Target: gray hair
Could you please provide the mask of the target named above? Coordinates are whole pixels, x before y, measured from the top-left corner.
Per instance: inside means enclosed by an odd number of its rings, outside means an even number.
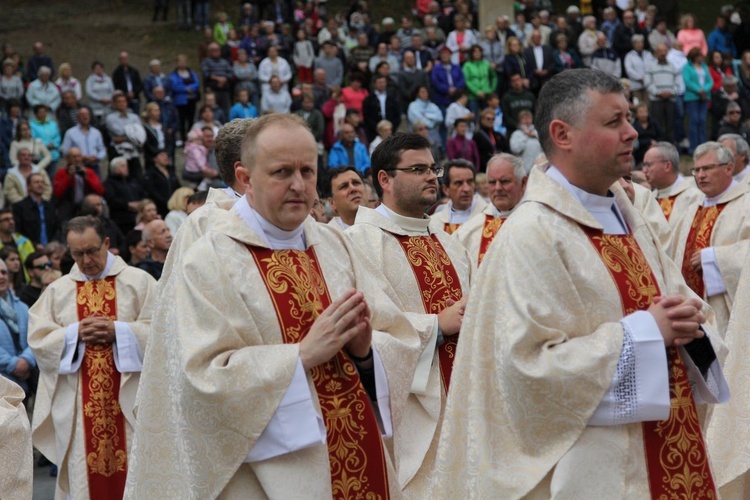
[[[505,161],[509,163],[513,166],[514,175],[517,181],[520,182],[527,176],[526,170],[524,166],[523,161],[520,157],[507,153],[499,153],[492,156],[487,163],[487,171],[489,166],[495,162],[501,161]]]
[[[52,69],[47,66],[42,66],[38,69],[37,74],[38,75],[44,74],[51,75],[52,73]]]
[[[639,34],[634,34],[631,38],[631,43],[642,42],[644,42],[645,41],[645,37],[643,35]]]
[[[739,81],[738,78],[732,75],[725,75],[722,82],[723,86],[725,86],[738,85]]]
[[[713,141],[709,141],[700,145],[696,148],[693,156],[694,162],[710,152],[715,151],[716,153],[717,161],[721,164],[734,164],[734,156],[729,148],[719,142]]]
[[[741,111],[741,106],[735,101],[730,101],[727,105],[727,106],[725,110],[725,114],[730,111],[739,110]]]
[[[680,157],[679,152],[676,147],[672,143],[664,141],[660,141],[655,144],[651,149],[657,149],[659,153],[662,157],[664,161],[669,161],[672,165],[672,171],[676,173],[679,172]]]
[[[735,151],[738,155],[742,155],[746,156],[750,155],[750,146],[746,140],[742,136],[738,134],[723,134],[716,140],[722,144],[725,140],[734,140],[734,145]]]
[[[110,161],[110,171],[121,166],[123,164],[127,164],[127,160],[125,157],[121,156],[117,156]]]
[[[553,120],[559,120],[575,126],[586,117],[591,106],[591,99],[588,90],[593,90],[603,94],[624,93],[624,88],[620,80],[610,74],[600,70],[588,69],[576,69],[560,73],[552,77],[542,88],[537,100],[535,124],[541,145],[546,155],[550,157],[553,152],[554,146],[549,130],[549,126]]]

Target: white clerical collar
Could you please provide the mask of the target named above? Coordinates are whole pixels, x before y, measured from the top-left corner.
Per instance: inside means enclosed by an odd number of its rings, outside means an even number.
[[[451,200],[448,204],[449,220],[451,224],[462,224],[466,222],[470,217],[473,211],[477,199],[473,199],[471,205],[467,209],[463,210],[455,210]]]
[[[684,181],[684,177],[679,173],[674,183],[668,187],[663,189],[657,190],[657,197],[662,198],[670,196],[674,191],[677,187],[679,185]]]
[[[400,215],[388,208],[385,204],[381,203],[375,210],[393,222],[397,225],[410,236],[422,236],[430,234],[429,227],[430,220],[428,217],[418,218],[407,217]]]
[[[715,206],[722,197],[731,189],[739,183],[734,179],[727,188],[727,189],[718,195],[710,198],[706,197],[704,199],[702,206],[707,207]]]
[[[100,274],[95,276],[91,276],[81,273],[84,277],[85,281],[90,281],[102,279],[108,275],[116,260],[116,257],[112,254],[108,252],[107,255],[107,261],[105,266],[103,270]]]
[[[496,218],[502,218],[504,219],[508,217],[512,212],[512,210],[506,211],[501,211],[496,208],[493,203],[492,207],[493,215]]]
[[[335,220],[342,229],[343,230],[347,229],[352,226],[343,221],[343,220],[341,217],[337,217]]]
[[[579,200],[586,209],[602,226],[605,234],[611,234],[618,235],[629,234],[628,228],[620,211],[616,204],[614,196],[601,196],[589,193],[571,184],[563,174],[555,166],[550,166],[547,171],[547,175],[569,191],[575,198]]]
[[[750,171],[750,166],[746,165],[741,172],[740,172],[734,176],[734,180],[740,182],[747,176]]]
[[[222,189],[227,195],[233,198],[239,198],[243,196],[231,187],[227,187]]]
[[[261,216],[255,209],[250,206],[246,196],[242,196],[235,203],[232,209],[248,227],[263,239],[270,249],[275,250],[291,249],[304,251],[307,247],[304,232],[304,223],[292,231],[286,231],[274,225]]]

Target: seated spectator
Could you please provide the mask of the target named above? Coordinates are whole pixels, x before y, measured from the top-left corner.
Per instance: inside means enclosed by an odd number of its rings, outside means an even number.
[[[205,93],[203,104],[211,107],[213,111],[213,120],[220,126],[228,121],[228,109],[226,113],[217,103],[216,100],[216,94],[210,90]],[[201,120],[200,112],[200,108],[194,120],[195,121]]]
[[[28,256],[36,250],[31,240],[24,235],[16,231],[15,220],[11,209],[7,207],[0,209],[0,249],[7,246],[16,249],[21,260],[25,261]]]
[[[113,95],[115,91],[114,85],[110,77],[104,73],[104,67],[102,63],[95,60],[92,64],[92,72],[87,79],[85,84],[89,107],[91,108],[95,123],[103,125],[105,117],[111,112],[111,106]]]
[[[354,128],[357,139],[366,147],[370,146],[368,137],[367,132],[362,122],[360,114],[355,108],[350,108],[346,110],[344,119],[344,123],[348,123]]]
[[[97,194],[91,193],[85,196],[78,215],[90,215],[101,219],[104,226],[106,236],[110,241],[110,254],[119,255],[120,249],[124,243],[125,236],[116,223],[110,219],[104,205],[103,198]]]
[[[429,141],[430,145],[430,150],[434,160],[436,163],[440,163],[445,157],[444,149],[442,147],[441,143],[437,141],[430,135],[429,130],[423,122],[419,121],[412,124],[412,128],[414,133],[421,135]]]
[[[555,48],[553,52],[553,56],[555,60],[555,72],[558,73],[570,69],[582,68],[582,62],[578,53],[575,49],[570,47],[567,35],[563,33],[559,33],[555,38]]]
[[[200,119],[194,123],[190,130],[191,131],[199,131],[206,127],[211,128],[215,136],[222,124],[216,120],[212,106],[209,104],[205,104],[199,109]]]
[[[339,139],[333,146],[330,151],[328,161],[328,168],[351,165],[354,166],[362,175],[370,166],[370,158],[366,146],[357,139],[355,130],[350,124],[346,123],[340,128]]]
[[[268,91],[263,90],[261,101],[261,113],[266,114],[274,112],[279,113],[289,113],[291,108],[292,100],[290,93],[284,87],[280,78],[274,75],[270,79],[270,87]]]
[[[21,78],[15,74],[16,68],[16,63],[9,58],[2,61],[2,76],[0,76],[0,109],[7,109],[7,103],[12,100],[16,100],[20,101],[23,98],[25,89]]]
[[[8,270],[6,265],[3,261],[0,265],[0,375],[16,383],[25,391],[27,398],[31,396],[35,391],[38,380],[38,370],[35,373],[36,361],[27,341],[28,325],[28,306],[19,300],[9,288]]]
[[[154,158],[160,151],[168,149],[167,131],[161,121],[161,111],[159,106],[156,102],[151,102],[146,105],[143,115],[144,122],[143,123],[146,134],[146,140],[143,151],[146,168],[153,164]]]
[[[21,287],[17,294],[18,298],[29,307],[33,306],[41,295],[44,286],[43,282],[45,274],[52,270],[52,262],[46,251],[35,251],[27,257],[23,264],[27,274],[29,275],[29,282]]]
[[[0,251],[0,258],[7,266],[9,286],[9,290],[17,294],[26,282],[26,278],[22,264],[17,250],[13,247],[6,245]],[[0,319],[3,317],[0,313]]]
[[[45,105],[52,110],[53,114],[57,109],[61,102],[61,98],[60,93],[56,85],[51,80],[52,70],[46,66],[42,66],[39,70],[38,74],[38,78],[30,83],[26,91],[26,99],[29,106],[33,108],[39,105]]]
[[[249,118],[258,118],[258,110],[253,104],[249,102],[249,91],[245,88],[239,88],[235,93],[236,101],[230,111],[229,120]]]
[[[72,76],[72,67],[69,63],[65,62],[59,66],[59,76],[55,83],[59,90],[60,94],[63,94],[69,91],[74,93],[77,102],[83,98],[82,90],[82,86],[79,80]]]
[[[48,117],[48,109],[46,105],[38,105],[33,108],[34,114],[34,119],[30,121],[31,132],[32,136],[42,141],[46,146],[51,155],[52,159],[50,163],[45,167],[49,174],[53,175],[56,169],[56,165],[60,158],[61,137],[59,128],[56,122]]]
[[[479,163],[476,169],[480,172],[485,172],[487,163],[492,156],[498,153],[507,151],[508,147],[505,137],[494,129],[495,111],[491,108],[486,108],[480,113],[479,127],[474,131],[473,140],[476,144],[479,155]]]
[[[149,248],[142,238],[142,230],[131,230],[126,236],[126,242],[127,252],[125,252],[123,257],[129,265],[134,266],[147,258],[149,253]]]
[[[454,137],[454,124],[458,119],[462,119],[466,121],[467,125],[466,137],[470,140],[473,138],[475,114],[467,107],[469,99],[465,91],[458,89],[454,95],[455,101],[448,106],[445,115],[446,136],[450,138]]]
[[[455,135],[447,141],[447,146],[446,148],[448,160],[452,160],[461,158],[471,162],[475,169],[480,163],[479,155],[476,143],[467,137],[468,125],[467,120],[459,118],[454,122],[454,129]]]
[[[103,195],[104,189],[98,177],[94,171],[84,165],[81,150],[77,148],[71,148],[66,155],[66,167],[57,169],[53,182],[53,193],[57,201],[57,207],[59,218],[63,224],[73,217],[79,210],[85,195],[92,193]]]
[[[427,127],[427,132],[431,139],[439,146],[442,144],[440,133],[440,127],[443,121],[443,114],[438,106],[429,100],[429,91],[427,87],[421,86],[417,91],[414,101],[409,105],[407,113],[408,119],[413,129],[416,123],[420,122]]]
[[[162,130],[165,136],[165,147],[173,160],[176,144],[176,133],[179,126],[179,120],[177,111],[171,101],[167,98],[165,89],[161,87],[154,87],[153,92],[154,99],[153,102],[159,106],[160,112],[160,122],[162,126]]]
[[[153,165],[146,169],[144,173],[143,182],[147,197],[154,200],[159,214],[162,218],[168,214],[167,203],[172,194],[180,185],[166,151],[163,150],[155,156]]]
[[[518,129],[514,131],[510,138],[510,149],[513,154],[521,157],[527,173],[529,173],[539,155],[544,154],[539,140],[538,135],[533,123],[533,115],[531,111],[523,110],[518,114]]]
[[[145,198],[145,192],[140,182],[134,179],[130,178],[127,160],[123,157],[115,157],[110,163],[110,173],[104,183],[105,192],[104,196],[109,208],[110,217],[120,228],[123,233],[127,234],[134,226],[140,200]]]
[[[139,202],[136,218],[136,224],[134,228],[136,230],[141,231],[145,225],[154,220],[161,219],[161,217],[157,209],[155,202],[147,198],[145,198]]]
[[[645,154],[649,148],[658,142],[663,141],[663,133],[658,123],[650,117],[648,106],[646,101],[637,105],[635,111],[635,119],[632,125],[638,133],[637,146],[634,150],[635,165],[640,165],[643,161]]]
[[[451,53],[449,49],[443,48],[440,52],[440,60],[435,65],[431,73],[432,98],[441,111],[445,110],[453,100],[456,90],[465,88],[465,80],[460,66],[451,62]]]
[[[110,157],[119,156],[125,157],[128,161],[130,174],[137,179],[141,177],[141,166],[139,149],[145,141],[145,131],[138,116],[130,111],[126,94],[117,91],[113,96],[113,103],[114,111],[105,118],[106,127],[110,138]],[[143,140],[139,145],[136,139],[139,130]]]
[[[24,148],[19,151],[17,158],[17,164],[7,171],[3,187],[3,192],[6,202],[11,206],[21,201],[28,195],[27,180],[31,174],[37,174],[41,175],[43,183],[43,191],[42,196],[45,201],[50,201],[52,193],[52,186],[46,171],[33,164],[31,160],[32,156],[29,150]]]
[[[69,90],[62,93],[62,102],[56,113],[56,117],[61,137],[63,137],[68,130],[76,125],[77,121],[77,115],[82,106],[77,100],[73,92]]]
[[[260,101],[260,92],[257,82],[258,76],[258,72],[257,68],[253,62],[249,60],[247,52],[244,48],[237,51],[237,59],[234,63],[233,67],[233,71],[235,79],[235,94],[244,89],[248,92],[249,99],[257,109]]]
[[[188,215],[187,210],[187,201],[195,192],[192,188],[186,187],[181,187],[174,192],[168,201],[167,207],[168,205],[169,212],[164,220],[172,233],[172,234],[176,234],[180,227],[187,219]]]
[[[713,119],[713,132],[712,137],[718,137],[718,130],[721,125],[725,115],[728,105],[733,102],[739,104],[743,118],[748,115],[748,110],[742,109],[742,101],[740,97],[739,86],[739,81],[734,75],[726,75],[721,81],[719,90],[716,92],[712,92],[710,109]]]
[[[717,137],[719,137],[725,134],[737,134],[747,141],[749,137],[749,132],[747,127],[741,120],[742,113],[739,104],[736,102],[731,102],[725,107],[726,111],[720,126],[719,125]]]
[[[52,161],[52,156],[42,140],[32,137],[30,125],[26,122],[22,121],[17,125],[17,133],[14,141],[10,144],[9,155],[13,164],[17,164],[18,153],[23,149],[28,150],[31,154],[31,161],[37,166],[42,169],[46,168]]]
[[[382,120],[377,124],[376,131],[377,129],[377,134],[373,141],[369,144],[369,154],[371,155],[380,143],[385,139],[393,134],[393,127],[392,123],[388,120]]]
[[[164,220],[154,220],[145,225],[142,231],[142,238],[149,249],[149,256],[140,262],[135,266],[147,272],[157,280],[160,280],[167,254],[172,242],[172,235],[168,226]]]
[[[54,204],[50,200],[49,194],[45,199],[45,193],[48,189],[45,183],[46,172],[42,171],[29,174],[25,181],[27,188],[28,196],[13,205],[14,218],[18,231],[28,237],[34,245],[43,247],[60,236],[60,228]],[[50,182],[47,177],[46,182]]]
[[[203,135],[202,131],[196,130],[191,130],[188,134],[188,139],[184,149],[185,158],[185,162],[183,174],[183,179],[189,182],[199,183],[204,179],[204,174],[209,168],[207,156],[207,150],[203,143]]]
[[[266,58],[261,61],[258,70],[258,78],[261,84],[261,92],[263,96],[271,89],[271,81],[273,77],[278,78],[282,89],[288,93],[288,84],[292,79],[293,76],[291,68],[288,62],[279,56],[277,47],[271,46],[268,50]]]
[[[164,90],[165,98],[171,101],[170,82],[170,78],[161,72],[161,63],[158,59],[154,59],[149,62],[149,73],[143,81],[143,88],[147,103],[148,102],[153,102],[155,99],[153,92],[156,87],[160,87]]]

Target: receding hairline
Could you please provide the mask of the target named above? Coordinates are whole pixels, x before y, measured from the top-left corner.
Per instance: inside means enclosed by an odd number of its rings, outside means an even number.
[[[276,128],[281,128],[285,130],[293,126],[295,126],[307,132],[311,141],[311,144],[315,145],[317,155],[317,146],[313,135],[305,123],[290,117],[297,115],[279,115],[285,117],[275,119],[269,123],[263,125],[260,131],[254,134],[254,128],[259,125],[254,122],[249,125],[242,140],[241,147],[241,154],[240,156],[242,165],[248,169],[252,168],[252,160],[264,146],[264,142],[260,140],[264,134]],[[299,140],[295,138],[295,143]]]

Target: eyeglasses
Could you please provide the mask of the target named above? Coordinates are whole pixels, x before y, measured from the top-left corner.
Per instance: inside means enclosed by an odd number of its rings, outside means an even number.
[[[698,167],[692,168],[692,173],[694,176],[702,172],[706,172],[706,173],[718,167],[719,167],[731,164],[728,162],[724,162],[726,163],[719,163],[707,165],[702,167]]]
[[[729,111],[726,113],[730,115],[741,114],[741,111],[737,110],[733,110],[735,111]]]
[[[643,168],[649,168],[652,166],[653,166],[658,163],[666,163],[666,160],[660,159],[662,160],[658,160],[647,162],[643,162],[642,165]]]
[[[442,177],[445,169],[441,166],[434,166],[430,167],[426,165],[413,165],[413,166],[389,169],[389,171],[401,171],[415,174],[423,176],[428,174],[428,172],[434,173],[438,177]]]
[[[32,266],[32,269],[42,270],[53,267],[51,262],[46,262],[35,266]]]
[[[104,243],[103,241],[97,248],[90,248],[85,250],[79,251],[71,251],[70,253],[72,258],[76,261],[83,259],[84,256],[87,256],[91,258],[95,257],[102,247]]]

